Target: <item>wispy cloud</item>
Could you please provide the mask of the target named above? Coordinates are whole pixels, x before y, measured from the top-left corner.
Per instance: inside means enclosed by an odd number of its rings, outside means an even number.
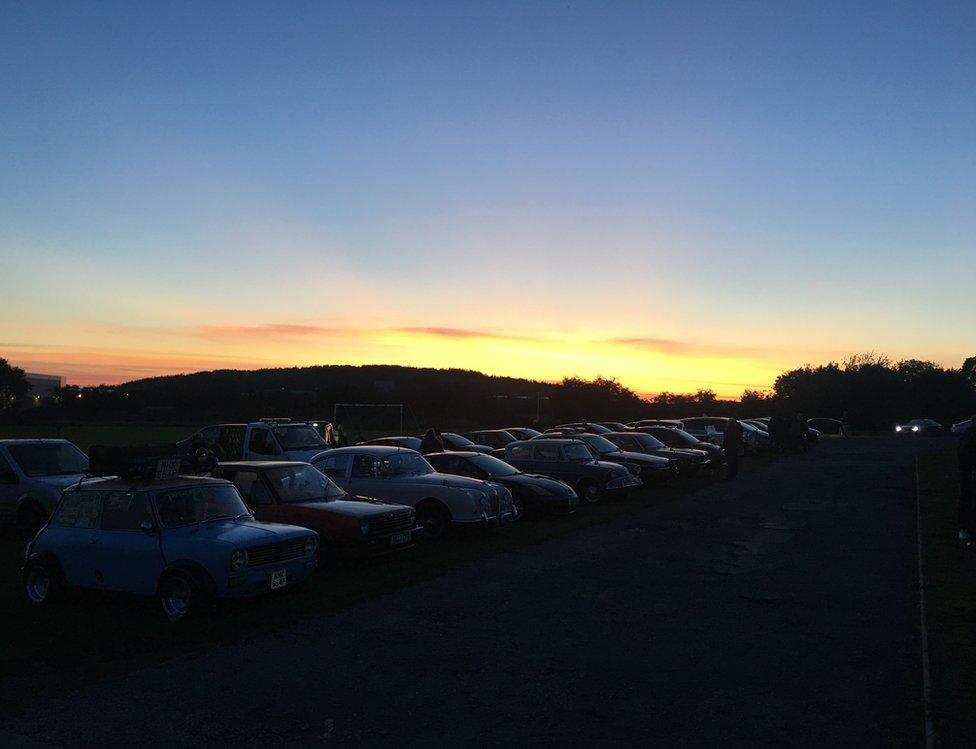
[[[445,339],[463,340],[468,339],[485,339],[519,341],[537,341],[544,340],[540,337],[509,333],[502,331],[490,331],[475,329],[429,326],[410,326],[391,329],[391,332]]]
[[[363,329],[350,327],[309,324],[269,323],[257,325],[231,326],[212,325],[197,327],[196,332],[200,335],[207,337],[241,337],[252,338],[285,336],[294,337],[321,336],[339,336],[358,335],[363,333]]]

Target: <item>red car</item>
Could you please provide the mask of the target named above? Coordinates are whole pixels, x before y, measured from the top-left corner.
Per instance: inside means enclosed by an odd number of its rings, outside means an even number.
[[[413,508],[350,495],[308,463],[276,461],[238,461],[219,464],[212,472],[212,476],[232,481],[258,520],[302,526],[317,531],[321,541],[321,553],[348,556],[383,553],[408,548],[417,541],[422,527],[417,525]]]

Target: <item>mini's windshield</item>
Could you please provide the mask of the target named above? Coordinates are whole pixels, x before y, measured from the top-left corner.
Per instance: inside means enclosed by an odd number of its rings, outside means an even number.
[[[156,504],[161,523],[165,527],[174,527],[222,519],[233,519],[251,514],[234,486],[225,484],[203,484],[201,485],[184,487],[161,493],[156,496]]]
[[[586,444],[576,442],[569,444],[563,446],[563,453],[566,459],[570,461],[592,461],[594,458]]]
[[[463,447],[467,447],[475,444],[474,442],[460,435],[452,433],[446,433],[441,435],[446,442],[450,443],[452,447],[456,448]]]
[[[328,448],[327,444],[316,429],[306,424],[276,426],[273,431],[283,450],[298,450],[303,449]]]
[[[382,461],[382,469],[389,477],[400,476],[425,475],[434,472],[433,468],[421,454],[413,452],[398,452],[386,456]]]
[[[279,498],[282,503],[295,503],[317,501],[333,501],[344,497],[345,493],[326,476],[315,468],[305,465],[294,465],[266,470],[266,474]]]
[[[637,437],[638,442],[644,447],[648,449],[659,449],[667,447],[664,443],[655,437],[648,434],[639,434]]]
[[[26,476],[33,477],[74,475],[86,473],[90,465],[87,456],[71,443],[26,443],[8,445],[8,451]]]
[[[699,440],[683,429],[672,429],[671,432],[682,439],[686,445],[692,446],[699,444]]]
[[[589,446],[597,451],[601,454],[621,452],[620,448],[604,437],[600,436],[591,436],[583,438]]]
[[[500,459],[487,455],[481,455],[469,458],[470,462],[484,471],[494,478],[516,475],[520,473],[517,469]]]

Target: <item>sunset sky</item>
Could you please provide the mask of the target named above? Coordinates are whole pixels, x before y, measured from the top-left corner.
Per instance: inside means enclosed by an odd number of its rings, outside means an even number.
[[[976,3],[730,2],[92,3],[0,2],[0,356],[30,370],[63,375],[76,384],[114,383],[149,375],[219,368],[373,362],[463,368],[534,378],[611,375],[642,393],[712,388],[726,396],[768,386],[782,369],[872,351],[957,365],[976,350]]]

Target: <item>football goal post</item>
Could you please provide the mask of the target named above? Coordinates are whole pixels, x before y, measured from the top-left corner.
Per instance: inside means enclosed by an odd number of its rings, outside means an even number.
[[[362,439],[368,439],[373,437],[402,435],[404,428],[404,404],[339,403],[334,405],[333,416],[333,425],[341,425],[347,435],[355,435]]]

